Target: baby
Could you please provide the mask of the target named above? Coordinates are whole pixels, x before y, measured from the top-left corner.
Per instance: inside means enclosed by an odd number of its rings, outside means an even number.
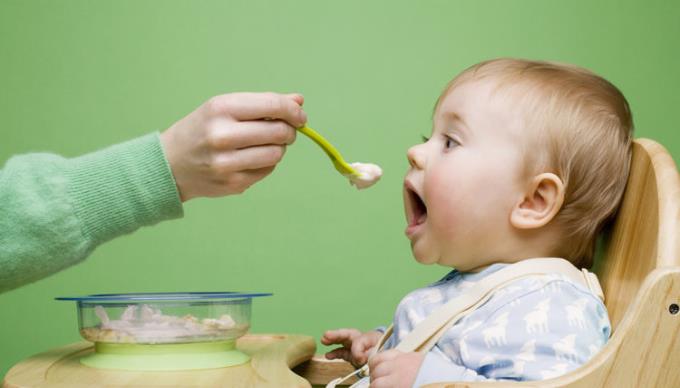
[[[581,269],[592,265],[596,235],[617,209],[625,187],[630,163],[633,123],[627,101],[615,86],[589,71],[572,65],[512,59],[495,59],[472,66],[453,79],[436,102],[431,137],[407,151],[410,168],[404,180],[404,201],[412,252],[418,262],[456,268],[437,282],[408,294],[397,307],[393,320],[394,330],[382,351],[369,359],[371,387],[408,387],[443,381],[540,380],[562,375],[585,363],[606,344],[611,330],[606,308],[600,299],[583,286],[559,274],[522,278],[498,290],[488,301],[452,326],[429,352],[404,353],[393,349],[415,326],[440,306],[463,293],[481,279],[513,263],[532,258],[562,257]],[[376,345],[383,329],[362,333],[355,329],[328,330],[321,340],[325,345],[342,344],[340,348],[326,354],[328,359],[342,358],[357,366],[366,363],[370,349]]]

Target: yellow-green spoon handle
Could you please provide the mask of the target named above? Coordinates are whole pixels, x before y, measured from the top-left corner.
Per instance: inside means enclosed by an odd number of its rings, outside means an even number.
[[[307,126],[296,129],[307,136],[323,149],[323,150],[332,161],[337,171],[344,175],[359,175],[357,171],[348,164],[343,158],[336,148],[321,135],[317,132]]]

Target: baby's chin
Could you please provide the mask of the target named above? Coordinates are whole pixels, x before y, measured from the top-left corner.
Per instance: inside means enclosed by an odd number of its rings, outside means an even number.
[[[463,264],[458,263],[450,258],[446,258],[442,256],[439,252],[428,252],[420,249],[412,244],[412,253],[414,258],[418,263],[426,265],[431,265],[435,264],[440,265],[445,267],[458,268],[458,266]]]
[[[412,253],[414,258],[418,263],[426,265],[430,265],[438,263],[438,255],[431,252],[426,252],[422,249],[419,249],[418,244],[412,244]]]

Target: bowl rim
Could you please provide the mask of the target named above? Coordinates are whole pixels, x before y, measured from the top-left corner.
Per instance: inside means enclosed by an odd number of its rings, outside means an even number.
[[[232,299],[239,299],[272,296],[272,293],[247,293],[228,291],[223,292],[153,292],[131,293],[95,294],[82,296],[70,297],[55,297],[55,300],[64,301],[151,301],[179,301]]]

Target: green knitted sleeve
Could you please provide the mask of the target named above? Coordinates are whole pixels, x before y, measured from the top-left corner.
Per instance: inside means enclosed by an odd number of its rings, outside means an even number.
[[[163,152],[158,134],[154,133],[86,155],[71,159],[66,159],[56,155],[39,153],[12,157],[0,171],[0,293],[47,276],[79,262],[88,256],[99,244],[147,225],[183,216],[183,210],[175,182]]]

